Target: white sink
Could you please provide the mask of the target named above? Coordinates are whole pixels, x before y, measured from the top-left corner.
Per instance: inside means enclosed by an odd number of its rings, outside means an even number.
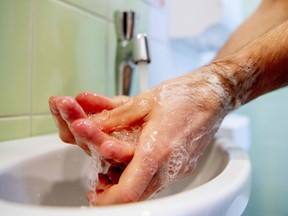
[[[135,203],[105,207],[88,207],[88,203],[85,197],[87,191],[86,174],[90,161],[90,159],[79,147],[65,144],[60,141],[56,134],[50,135],[0,143],[0,202],[1,216],[46,215],[82,215],[118,215],[132,216],[140,215],[144,216],[151,215],[183,215],[220,216],[229,215],[233,216],[241,215],[249,201],[251,166],[247,153],[227,139],[219,138],[210,144],[200,161],[196,173],[172,185],[160,193],[153,199],[146,201]]]

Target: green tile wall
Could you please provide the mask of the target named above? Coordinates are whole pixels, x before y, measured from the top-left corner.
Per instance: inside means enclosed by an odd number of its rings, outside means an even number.
[[[148,24],[147,18],[149,7],[143,0],[10,0],[0,0],[0,130],[0,141],[55,132],[56,128],[49,112],[48,99],[50,95],[70,95],[74,96],[81,91],[91,91],[111,96],[114,96],[114,64],[116,44],[116,38],[114,30],[113,15],[115,10],[135,10],[138,15],[138,30],[146,31]]]
[[[107,54],[106,41],[107,29],[106,24],[103,20],[80,11],[69,8],[64,4],[60,4],[45,0],[47,1],[35,1],[34,44],[32,78],[32,112],[35,114],[48,113],[47,101],[50,95],[74,95],[80,91],[93,91],[105,94],[106,72],[106,58]]]
[[[0,116],[7,116],[23,114],[28,114],[29,110],[29,90],[30,84],[29,63],[29,51],[30,7],[30,1],[25,0],[21,1],[13,0],[1,0],[0,3],[0,99],[1,103],[0,108]]]
[[[66,2],[71,3],[71,4],[83,9],[89,11],[98,15],[104,16],[104,18],[107,14],[109,1],[105,0],[66,0]]]
[[[0,118],[0,129],[1,131],[0,136],[0,140],[7,140],[20,138],[29,136],[30,132],[30,120],[28,116],[24,116],[22,117],[4,117]]]

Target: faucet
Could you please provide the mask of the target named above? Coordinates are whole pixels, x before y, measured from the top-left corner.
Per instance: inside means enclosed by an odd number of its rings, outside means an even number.
[[[135,21],[135,12],[131,11],[116,11],[114,15],[115,21],[116,32],[117,40],[117,48],[115,69],[115,73],[116,95],[131,95],[131,86],[133,75],[137,63],[143,62],[150,63],[150,57],[148,47],[147,35],[144,33],[137,34],[136,36],[134,35]]]

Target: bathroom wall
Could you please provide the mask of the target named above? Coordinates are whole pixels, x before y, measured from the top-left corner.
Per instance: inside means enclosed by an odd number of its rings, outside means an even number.
[[[117,10],[132,9],[138,13],[138,31],[148,31],[148,16],[150,8],[155,6],[148,1],[136,0],[17,0],[0,0],[0,130],[0,141],[49,133],[57,131],[50,115],[47,102],[50,95],[70,95],[74,96],[80,91],[91,91],[111,96],[114,92],[114,76],[113,78],[116,42],[113,19],[113,12]]]

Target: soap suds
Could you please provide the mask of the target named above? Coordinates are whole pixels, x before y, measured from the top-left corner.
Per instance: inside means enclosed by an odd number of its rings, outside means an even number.
[[[99,180],[98,175],[99,173],[103,173],[105,171],[107,172],[104,165],[98,152],[98,151],[94,145],[90,144],[88,144],[88,147],[90,151],[91,155],[91,160],[89,168],[87,171],[87,182],[89,190],[93,192],[92,198],[91,198],[90,202],[90,206],[92,206],[92,202],[96,199],[96,190]]]
[[[93,202],[96,198],[96,189],[99,181],[98,174],[101,173],[106,174],[111,164],[108,164],[110,163],[104,161],[99,154],[98,148],[93,144],[89,143],[87,144],[91,154],[91,160],[90,165],[87,171],[87,182],[89,190],[92,192],[92,197],[90,200],[90,204],[91,206]],[[141,127],[137,126],[135,126],[135,127],[118,131],[115,131],[109,134],[111,136],[121,141],[128,142],[128,143],[136,145],[137,142],[140,135],[141,129]]]
[[[131,143],[136,144],[139,137],[140,136],[141,128],[140,126],[136,126],[128,129],[123,129],[119,131],[114,131],[111,133],[109,135],[121,141],[127,142]]]
[[[233,103],[228,104],[230,105],[229,109],[231,110],[235,110],[236,109],[240,106],[248,102],[249,98],[250,98],[253,91],[253,87],[259,78],[262,72],[261,73],[261,68],[260,68],[251,60],[246,60],[248,61],[241,63],[243,64],[228,63],[224,61],[224,62],[218,61],[220,62],[216,62],[212,63],[220,67],[220,69],[223,68],[225,73],[221,75],[228,81],[228,83],[233,87],[231,88],[229,93],[234,100]]]
[[[167,172],[167,178],[169,178],[165,181],[169,184],[170,184],[170,181],[176,181],[174,180],[178,178],[177,177],[181,169],[186,165],[189,160],[189,155],[187,151],[183,146],[184,145],[177,145],[173,147],[170,155],[168,159]]]

